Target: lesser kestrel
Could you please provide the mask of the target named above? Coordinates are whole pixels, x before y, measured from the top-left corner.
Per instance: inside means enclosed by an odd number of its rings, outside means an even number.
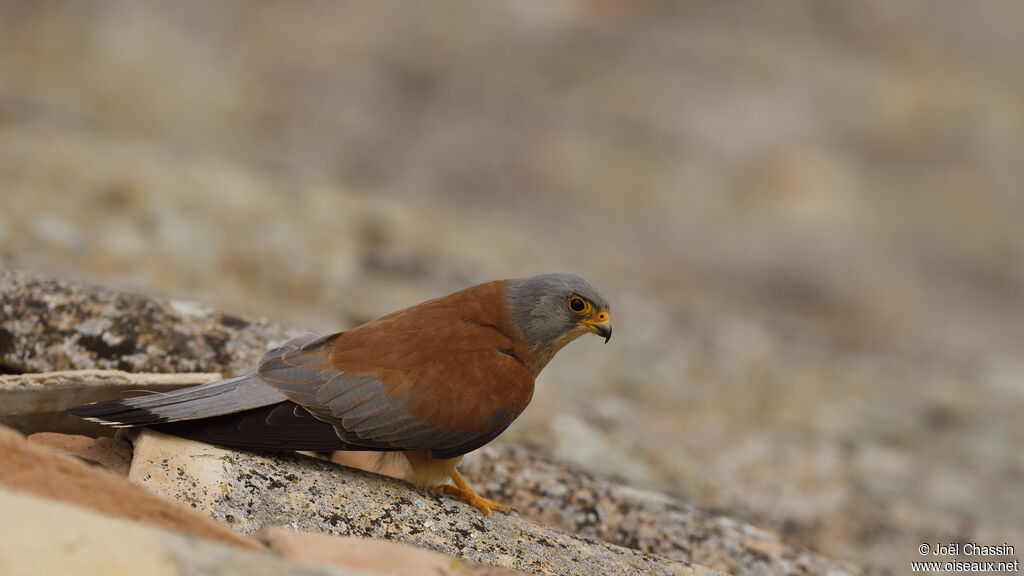
[[[495,439],[521,414],[532,398],[536,376],[563,346],[590,331],[608,340],[612,333],[608,301],[590,281],[571,273],[555,273],[520,279],[489,282],[400,310],[358,327],[327,336],[302,335],[265,354],[254,371],[238,377],[165,393],[89,404],[69,409],[80,417],[118,427],[147,426],[166,433],[228,447],[277,450],[390,452],[404,456],[411,471],[408,480],[452,493],[487,514],[494,509],[509,509],[478,495],[455,469],[462,456]]]

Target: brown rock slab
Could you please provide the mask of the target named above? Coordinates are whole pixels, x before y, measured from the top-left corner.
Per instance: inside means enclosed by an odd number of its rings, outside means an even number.
[[[476,510],[451,497],[382,476],[345,468],[322,460],[291,454],[256,454],[230,451],[145,430],[137,439],[130,478],[161,496],[188,504],[243,533],[252,534],[264,526],[285,525],[299,531],[357,536],[405,543],[451,556],[537,574],[564,574],[611,575],[640,573],[653,575],[718,574],[707,568],[581,537],[498,513],[485,518]]]
[[[127,476],[130,466],[132,454],[132,445],[124,439],[107,437],[93,438],[85,436],[46,432],[40,432],[29,436],[27,441],[55,450],[63,452],[100,465],[114,473],[120,476]]]
[[[441,576],[524,576],[521,571],[472,563],[421,548],[390,541],[315,533],[299,532],[283,527],[265,527],[256,535],[272,550],[285,557],[296,561],[339,566],[379,574],[387,574],[391,576],[419,576],[425,574]]]
[[[10,426],[24,433],[30,433],[43,431],[108,435],[112,433],[111,429],[76,417],[66,412],[68,407],[91,402],[138,395],[140,391],[158,392],[216,381],[222,376],[218,373],[183,373],[177,374],[131,373],[115,370],[97,370],[92,369],[50,372],[33,374],[0,375],[0,424]]]
[[[84,508],[31,495],[0,488],[0,506],[5,518],[18,520],[0,523],[0,575],[55,575],[98,576],[125,575],[154,576],[358,576],[367,574],[333,567],[311,566],[288,561],[260,551],[246,550],[122,519],[109,517]]]
[[[164,300],[66,281],[47,278],[17,270],[0,270],[0,367],[15,372],[41,372],[82,369],[113,369],[131,372],[218,372],[237,375],[250,369],[270,344],[284,340],[287,335],[281,326],[262,320],[251,320],[216,312],[194,302]]]
[[[261,548],[259,543],[234,532],[194,511],[156,496],[118,476],[70,456],[27,441],[23,436],[8,428],[0,427],[0,486],[50,499],[62,501],[113,516],[117,516],[246,548]]]

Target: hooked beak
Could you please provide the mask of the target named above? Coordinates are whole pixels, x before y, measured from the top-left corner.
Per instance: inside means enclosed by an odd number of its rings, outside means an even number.
[[[578,325],[584,326],[588,331],[596,334],[604,338],[606,343],[610,340],[612,333],[612,328],[610,316],[607,312],[602,311],[592,318],[578,322]]]

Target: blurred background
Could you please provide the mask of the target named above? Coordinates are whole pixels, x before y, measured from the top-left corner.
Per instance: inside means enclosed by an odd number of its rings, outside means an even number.
[[[331,332],[480,281],[559,270],[578,271],[603,287],[613,303],[615,340],[587,339],[565,350],[543,375],[533,405],[502,440],[527,444],[586,468],[747,520],[874,574],[903,573],[922,541],[1024,544],[1024,189],[1024,5],[1016,1],[735,2],[562,0],[391,2],[123,2],[0,2],[0,264],[169,297],[198,299],[228,311],[271,318],[302,328]]]

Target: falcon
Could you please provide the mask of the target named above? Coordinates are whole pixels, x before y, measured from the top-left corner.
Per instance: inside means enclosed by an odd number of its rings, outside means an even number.
[[[478,495],[455,468],[463,456],[497,438],[524,410],[532,398],[536,377],[563,346],[589,332],[609,340],[612,332],[608,303],[596,285],[572,273],[558,273],[488,282],[394,312],[353,329],[325,336],[303,334],[264,354],[253,372],[221,381],[158,394],[88,404],[70,408],[71,414],[114,427],[148,427],[169,434],[231,448],[286,451],[369,451],[405,460],[406,479],[456,496],[484,513],[512,509]]]

